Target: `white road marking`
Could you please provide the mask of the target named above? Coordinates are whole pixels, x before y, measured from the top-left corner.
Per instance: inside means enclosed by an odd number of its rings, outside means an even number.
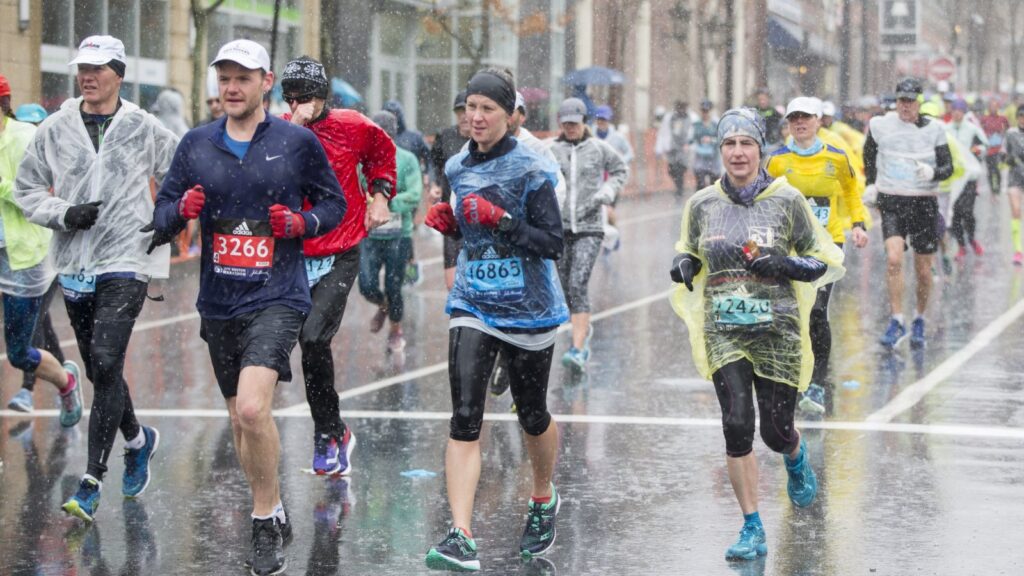
[[[866,422],[879,423],[889,422],[918,403],[933,389],[952,375],[974,356],[990,344],[1003,332],[1024,314],[1024,300],[1020,300],[1012,307],[986,326],[964,347],[955,352],[925,376],[900,392],[896,397],[883,407],[866,418]]]

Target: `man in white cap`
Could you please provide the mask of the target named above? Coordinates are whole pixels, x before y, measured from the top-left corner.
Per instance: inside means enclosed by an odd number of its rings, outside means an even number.
[[[127,497],[139,497],[150,481],[149,463],[160,441],[157,430],[137,422],[123,371],[127,346],[136,320],[142,308],[150,279],[168,277],[169,249],[147,254],[148,235],[140,232],[151,203],[150,178],[162,183],[179,140],[157,118],[118,96],[127,66],[123,42],[110,36],[92,36],[83,40],[71,65],[77,66],[77,80],[82,96],[67,100],[38,130],[19,167],[14,196],[30,221],[55,230],[51,247],[71,324],[94,391],[89,427],[87,471],[76,493],[61,506],[68,513],[90,522],[97,511],[103,478],[118,428],[126,439],[122,493]]]
[[[207,79],[206,83],[207,93],[206,106],[207,104],[208,116],[203,123],[209,123],[219,119],[225,114],[220,99],[219,88],[217,78],[217,72],[215,67],[212,66],[207,69]]]
[[[289,357],[312,305],[303,254],[303,239],[324,235],[339,225],[346,211],[346,200],[321,144],[313,131],[267,113],[262,100],[274,83],[267,51],[254,41],[236,40],[223,45],[213,62],[226,119],[195,128],[184,136],[155,203],[153,223],[160,240],[171,237],[197,218],[203,231],[198,308],[201,317],[200,336],[207,342],[216,378],[231,417],[236,451],[253,493],[251,556],[246,559],[253,575],[279,574],[287,564],[282,548],[292,532],[281,501],[278,473],[280,438],[270,411],[277,382],[291,380]]]

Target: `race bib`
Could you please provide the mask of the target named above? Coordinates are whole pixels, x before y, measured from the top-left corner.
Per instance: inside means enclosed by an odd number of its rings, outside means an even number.
[[[1002,134],[996,132],[988,137],[989,142],[989,146],[994,148],[1002,145],[1003,139]]]
[[[745,327],[754,327],[771,323],[773,318],[770,300],[736,296],[715,296],[713,300],[713,317],[716,324],[728,326]]]
[[[513,301],[521,299],[525,294],[525,285],[522,260],[518,257],[511,257],[499,253],[495,246],[488,246],[482,253],[480,258],[469,259],[466,268],[466,275],[470,290],[488,300],[495,301]]]
[[[829,222],[831,208],[830,207],[830,203],[828,198],[818,198],[812,197],[807,199],[811,206],[813,214],[822,226],[827,226]]]
[[[312,288],[326,275],[333,269],[334,261],[334,255],[316,258],[306,258],[305,263],[306,273],[309,287]]]
[[[62,288],[62,292],[67,299],[74,301],[80,300],[88,297],[95,293],[96,289],[96,276],[87,274],[83,270],[76,274],[60,274],[58,280]]]
[[[269,278],[273,263],[274,247],[275,242],[269,222],[243,219],[221,219],[214,222],[213,231],[213,272],[221,277],[245,281],[264,281]]]
[[[885,173],[890,178],[897,181],[914,182],[916,178],[917,165],[915,161],[909,158],[885,157],[884,168]]]

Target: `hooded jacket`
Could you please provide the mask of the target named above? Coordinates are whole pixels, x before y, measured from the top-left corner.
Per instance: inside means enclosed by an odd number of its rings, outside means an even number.
[[[152,112],[163,124],[166,128],[172,132],[180,139],[190,129],[184,117],[184,100],[181,94],[173,90],[162,90],[152,108]]]
[[[404,115],[404,109],[399,101],[389,100],[384,104],[383,109],[395,115],[398,125],[398,131],[394,141],[398,146],[413,153],[421,164],[421,168],[433,175],[433,168],[430,161],[430,149],[421,133],[408,128]]]
[[[591,135],[588,130],[581,141],[573,143],[560,136],[554,141],[551,150],[558,162],[567,184],[566,198],[560,207],[564,229],[573,233],[603,234],[602,206],[612,204],[623,188],[628,177],[628,170],[619,153],[606,142]]]
[[[342,253],[356,246],[368,235],[364,223],[367,207],[366,192],[360,184],[359,175],[361,171],[368,185],[379,179],[391,184],[392,198],[397,190],[395,144],[382,129],[357,111],[344,109],[331,109],[325,118],[305,126],[316,135],[323,148],[345,196],[347,208],[341,224],[323,236],[306,239],[303,246],[305,257],[320,257]],[[302,206],[305,211],[311,207],[307,199]],[[283,118],[290,121],[291,113],[286,113]]]
[[[14,195],[29,221],[54,230],[51,252],[58,273],[98,275],[115,272],[130,272],[156,278],[167,278],[170,248],[166,245],[147,255],[151,234],[139,232],[151,219],[154,205],[149,180],[154,177],[159,187],[169,168],[179,140],[156,117],[125,100],[113,117],[97,151],[86,129],[80,110],[83,99],[67,99],[58,110],[40,125],[19,166]],[[96,223],[89,230],[69,230],[63,221],[69,207],[93,201],[102,201]]]

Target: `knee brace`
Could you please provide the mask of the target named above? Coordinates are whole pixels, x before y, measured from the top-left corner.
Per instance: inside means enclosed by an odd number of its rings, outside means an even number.
[[[789,453],[795,448],[799,438],[792,423],[780,424],[771,420],[762,418],[760,430],[763,441],[771,450],[777,453]]]
[[[731,414],[723,417],[723,430],[726,442],[726,451],[728,456],[733,457],[742,457],[751,452],[753,447],[754,431],[755,426],[753,419],[747,420],[735,414]]]
[[[517,406],[517,416],[520,424],[526,434],[533,436],[538,436],[547,431],[552,419],[550,413],[546,410],[532,410]]]

